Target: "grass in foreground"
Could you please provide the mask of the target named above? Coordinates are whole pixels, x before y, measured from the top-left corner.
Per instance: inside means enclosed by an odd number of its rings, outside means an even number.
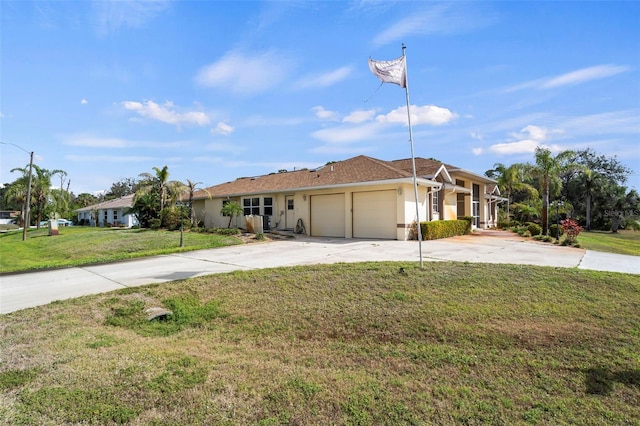
[[[622,230],[615,234],[607,231],[582,231],[578,237],[578,241],[584,249],[621,254],[640,256],[640,232],[629,230]]]
[[[408,263],[372,263],[329,265],[237,272],[124,290],[62,302],[5,315],[1,320],[0,417],[10,424],[102,424],[125,423],[134,425],[235,424],[637,424],[640,420],[640,286],[636,276],[569,269],[443,262],[428,264],[423,271]],[[173,315],[160,322],[149,323],[143,310],[157,305],[172,309]]]
[[[241,243],[234,237],[192,232],[184,232],[184,248],[179,247],[180,232],[156,231],[137,229],[118,229],[87,227],[63,227],[58,236],[48,236],[48,229],[30,230],[26,241],[22,241],[22,232],[0,234],[0,272],[11,272],[79,265],[128,259],[140,257],[224,246]]]

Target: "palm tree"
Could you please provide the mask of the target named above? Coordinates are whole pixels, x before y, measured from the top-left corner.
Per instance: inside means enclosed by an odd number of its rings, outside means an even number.
[[[507,209],[507,214],[510,215],[510,206],[513,201],[513,193],[516,191],[523,191],[533,196],[537,197],[537,191],[532,186],[525,182],[526,165],[521,163],[515,163],[509,166],[506,166],[501,163],[494,163],[494,169],[488,170],[485,174],[486,176],[496,180],[501,191],[505,195],[508,200]]]
[[[593,170],[585,168],[582,173],[578,188],[580,193],[584,194],[585,208],[585,229],[590,232],[591,229],[591,208],[594,197],[597,191],[604,183],[601,175]]]
[[[37,215],[36,224],[39,229],[46,204],[48,203],[51,192],[52,181],[52,177],[57,174],[66,175],[66,172],[58,169],[52,170],[45,169],[33,164],[33,171],[35,172],[32,181],[31,198],[30,203],[35,205]],[[23,168],[15,168],[11,170],[11,172],[18,171],[22,172],[23,176],[21,179],[27,180],[28,174],[28,167]]]
[[[169,175],[168,166],[165,165],[162,169],[157,167],[153,167],[155,174],[149,173],[141,173],[139,176],[143,178],[139,190],[136,192],[136,196],[151,193],[156,193],[158,196],[160,213],[165,207],[165,205],[174,205],[186,186],[180,181],[168,181]]]
[[[226,202],[223,206],[220,213],[224,216],[230,216],[228,227],[229,229],[231,226],[231,224],[234,217],[242,214],[243,210],[242,206],[236,202]]]
[[[565,151],[561,152],[555,156],[552,155],[550,150],[544,147],[538,146],[535,151],[535,165],[533,169],[534,174],[538,176],[543,196],[542,201],[542,235],[548,235],[548,217],[550,186],[553,184],[558,190],[561,186],[561,182],[558,176],[561,171],[571,157],[575,154],[571,151]]]
[[[191,180],[187,179],[186,189],[189,191],[189,196],[188,200],[189,206],[189,215],[192,228],[196,224],[196,220],[193,208],[193,203],[194,193],[196,192],[198,184],[199,186],[203,182],[192,182]],[[205,189],[201,189],[206,193],[209,198],[211,198],[210,193]]]

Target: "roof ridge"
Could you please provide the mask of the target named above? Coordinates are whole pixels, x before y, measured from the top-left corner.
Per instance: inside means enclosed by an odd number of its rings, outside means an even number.
[[[361,156],[363,157],[384,167],[385,167],[390,170],[406,175],[407,173],[406,171],[398,168],[392,165],[390,161],[382,160],[367,156],[363,155]]]

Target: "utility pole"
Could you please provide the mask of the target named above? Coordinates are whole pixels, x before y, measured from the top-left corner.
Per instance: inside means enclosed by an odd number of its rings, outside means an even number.
[[[28,179],[27,193],[25,203],[25,219],[24,217],[25,222],[23,228],[23,236],[22,240],[25,241],[27,238],[27,230],[30,225],[30,207],[31,195],[32,175],[33,159],[34,153],[32,150],[30,153],[30,159]]]

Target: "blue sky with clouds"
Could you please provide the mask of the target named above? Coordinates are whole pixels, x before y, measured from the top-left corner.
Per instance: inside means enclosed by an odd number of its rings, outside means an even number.
[[[402,42],[406,47],[415,156],[432,157],[482,174],[494,164],[532,161],[535,147],[542,144],[554,150],[591,148],[602,154],[614,155],[635,172],[628,185],[640,188],[640,2],[393,2],[371,0],[346,2],[107,1],[0,2],[0,140],[34,151],[38,166],[67,171],[74,193],[105,191],[112,183],[168,164],[172,179],[196,181],[207,187],[240,177],[265,174],[283,169],[312,167],[362,154],[386,160],[410,157],[404,90],[394,84],[380,84],[368,69],[367,59],[388,60],[402,56]],[[9,170],[29,163],[27,153],[4,143],[1,147],[0,182],[10,182],[18,176]]]

